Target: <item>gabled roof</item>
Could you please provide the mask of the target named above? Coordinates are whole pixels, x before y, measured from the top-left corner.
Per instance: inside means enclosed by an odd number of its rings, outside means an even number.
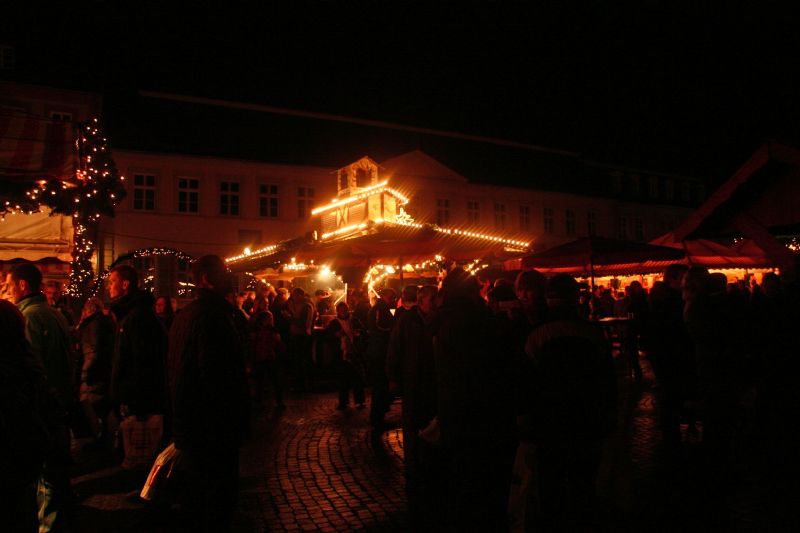
[[[414,150],[403,154],[396,157],[385,160],[381,166],[385,169],[386,174],[415,177],[436,178],[441,178],[459,181],[465,183],[469,180],[424,152],[420,150]]]
[[[683,240],[688,237],[713,236],[729,232],[736,217],[745,215],[756,218],[765,228],[775,229],[800,225],[800,181],[800,149],[785,144],[770,142],[760,147],[738,170],[674,231],[676,240]]]

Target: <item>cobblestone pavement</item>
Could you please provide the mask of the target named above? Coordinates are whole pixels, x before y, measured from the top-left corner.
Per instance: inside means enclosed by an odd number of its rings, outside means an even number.
[[[267,410],[255,417],[253,436],[242,451],[241,486],[235,529],[239,531],[407,531],[402,469],[402,439],[400,429],[387,430],[379,444],[370,441],[368,409],[337,411],[334,392],[296,394],[289,397],[286,411]],[[796,516],[789,516],[786,493],[766,481],[763,463],[752,459],[744,445],[728,479],[702,479],[698,461],[700,435],[684,427],[681,444],[664,446],[657,424],[652,378],[647,367],[643,384],[635,384],[620,376],[621,427],[607,443],[598,483],[600,530],[626,531],[747,530],[797,530]],[[78,531],[171,531],[173,517],[169,510],[146,508],[126,494],[140,486],[142,474],[132,474],[79,457],[80,473],[72,480],[80,502],[77,520]],[[395,403],[387,417],[391,426],[399,423],[399,403]]]

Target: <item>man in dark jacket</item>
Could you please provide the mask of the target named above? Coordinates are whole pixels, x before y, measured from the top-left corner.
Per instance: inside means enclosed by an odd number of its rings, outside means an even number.
[[[7,280],[13,299],[25,320],[25,336],[36,359],[42,366],[49,385],[55,390],[63,411],[72,406],[74,391],[70,370],[71,363],[67,322],[61,313],[47,305],[46,298],[41,292],[42,274],[33,263],[22,263],[14,268]],[[68,511],[71,494],[69,474],[70,453],[69,448],[70,437],[65,424],[57,437],[59,445],[54,447],[47,456],[39,482],[38,498],[40,531],[55,531],[68,527]]]
[[[402,393],[402,416],[403,444],[407,494],[409,510],[417,518],[424,519],[424,506],[432,498],[426,497],[426,472],[418,436],[419,431],[427,427],[436,414],[436,383],[432,334],[430,320],[437,288],[429,285],[417,291],[416,285],[411,292],[407,286],[403,292],[403,300],[406,311],[397,318],[389,342],[386,370],[390,385],[390,393]]]
[[[188,531],[227,531],[230,527],[238,490],[239,451],[247,429],[248,394],[243,354],[239,337],[231,316],[231,309],[223,294],[226,278],[225,265],[218,256],[209,255],[200,258],[193,263],[192,274],[199,296],[177,315],[170,332],[169,353],[169,379],[173,410],[173,435],[176,448],[182,452],[182,461],[186,468],[185,490],[182,499]]]
[[[386,358],[390,334],[394,325],[394,317],[391,310],[395,308],[397,299],[395,291],[390,288],[383,288],[374,307],[370,310],[368,318],[368,330],[369,334],[367,352],[369,379],[372,389],[372,393],[370,409],[370,420],[372,427],[372,440],[378,443],[385,428],[385,416],[391,405],[391,398],[386,370]]]
[[[549,279],[547,291],[548,320],[530,333],[526,345],[531,367],[527,413],[520,420],[524,435],[530,436],[536,446],[536,464],[541,513],[539,517],[526,517],[526,528],[532,527],[531,518],[541,520],[540,526],[547,530],[572,530],[591,523],[594,501],[595,481],[600,463],[603,437],[607,436],[616,424],[616,381],[610,349],[601,327],[580,318],[578,311],[579,289],[577,282],[565,273]]]
[[[142,417],[152,414],[164,414],[166,409],[166,334],[154,311],[153,298],[150,293],[138,289],[138,276],[136,270],[128,265],[119,265],[112,270],[108,279],[108,292],[112,300],[111,309],[117,324],[110,393],[113,406],[123,418],[132,415]]]
[[[683,319],[684,303],[682,297],[682,283],[688,269],[685,265],[670,265],[665,272],[663,283],[654,286],[650,294],[650,312],[646,329],[648,340],[648,356],[660,389],[658,395],[661,427],[665,441],[676,443],[680,441],[680,418],[683,404],[690,390],[694,371],[693,353],[694,347]]]

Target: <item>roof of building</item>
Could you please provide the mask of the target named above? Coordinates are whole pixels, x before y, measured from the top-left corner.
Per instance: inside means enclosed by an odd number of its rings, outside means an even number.
[[[417,174],[479,183],[602,196],[618,196],[609,187],[609,176],[617,167],[600,165],[583,159],[576,154],[496,139],[484,139],[470,136],[371,121],[237,103],[217,105],[204,99],[174,97],[148,93],[108,96],[104,100],[104,122],[113,148],[166,153],[177,153],[262,161],[279,164],[310,165],[333,168],[339,168],[367,154],[381,164],[387,172]],[[639,171],[648,175],[665,175],[662,173]],[[644,195],[635,201],[649,201]]]

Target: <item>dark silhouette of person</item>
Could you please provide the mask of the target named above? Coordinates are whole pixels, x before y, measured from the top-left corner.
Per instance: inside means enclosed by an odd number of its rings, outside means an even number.
[[[527,413],[522,418],[523,431],[536,443],[536,465],[541,513],[537,516],[526,516],[527,527],[536,526],[567,530],[593,525],[595,482],[601,458],[602,440],[616,425],[616,382],[610,348],[601,327],[579,317],[579,286],[573,278],[560,273],[549,280],[547,290],[548,320],[530,333],[526,345],[531,367]]]
[[[418,523],[426,521],[433,510],[430,505],[437,496],[431,493],[433,482],[429,475],[433,469],[425,463],[425,450],[420,450],[419,432],[428,426],[436,414],[436,383],[431,322],[437,288],[429,285],[414,291],[404,291],[404,304],[408,306],[405,312],[400,315],[391,334],[386,366],[391,392],[402,395],[402,415],[403,447],[408,505],[412,518]]]
[[[372,427],[372,437],[373,441],[379,440],[385,428],[385,416],[391,406],[391,398],[386,370],[386,358],[390,336],[394,323],[394,316],[391,311],[395,308],[397,299],[395,291],[390,288],[383,288],[380,293],[380,297],[370,311],[368,317],[368,341],[367,352],[369,379],[372,390],[370,409],[370,420]]]
[[[499,349],[491,312],[480,294],[480,286],[475,278],[463,269],[455,268],[444,278],[442,285],[442,305],[436,312],[433,322],[435,369],[437,382],[437,413],[441,434],[441,445],[448,456],[447,476],[449,485],[446,491],[447,502],[443,511],[445,527],[457,530],[492,531],[505,529],[508,497],[515,445],[514,412],[511,395],[511,355]]]
[[[192,276],[197,292],[197,299],[188,304],[176,317],[169,337],[169,379],[172,404],[172,432],[176,448],[181,452],[181,463],[185,469],[184,490],[180,498],[183,514],[183,526],[189,531],[226,531],[230,529],[238,491],[239,449],[248,431],[249,405],[244,357],[239,334],[233,321],[230,305],[224,297],[227,275],[223,261],[218,256],[209,255],[198,258],[192,265]]]

